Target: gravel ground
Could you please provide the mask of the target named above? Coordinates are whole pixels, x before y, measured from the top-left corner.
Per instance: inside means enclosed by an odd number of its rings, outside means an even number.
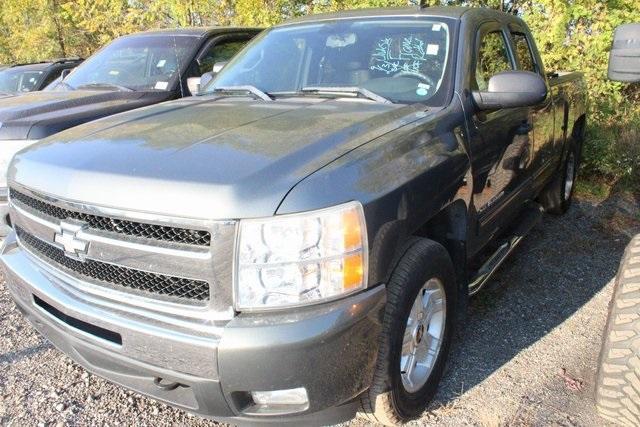
[[[632,232],[638,232],[638,201],[618,200],[595,205],[586,201],[577,202],[566,216],[559,218],[546,216],[504,265],[489,287],[471,302],[468,326],[455,359],[431,408],[415,425],[573,425],[588,426],[603,425],[596,415],[592,396],[597,357],[614,278],[623,250]],[[214,424],[112,385],[85,371],[56,350],[35,332],[21,317],[8,296],[3,280],[0,275],[0,425],[146,425],[150,426],[179,425],[197,426]],[[354,420],[349,426],[364,426],[363,420]]]

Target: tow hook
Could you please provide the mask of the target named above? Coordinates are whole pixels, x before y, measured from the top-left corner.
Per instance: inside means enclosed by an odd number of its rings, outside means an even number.
[[[159,388],[164,391],[171,391],[176,389],[179,387],[190,387],[183,384],[176,382],[164,382],[164,379],[159,377],[155,377],[157,378],[154,378],[154,384]]]

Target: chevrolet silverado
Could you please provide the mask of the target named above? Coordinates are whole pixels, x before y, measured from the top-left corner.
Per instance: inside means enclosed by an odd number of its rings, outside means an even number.
[[[459,8],[411,8],[364,10],[300,18],[278,25],[257,37],[196,96],[114,116],[59,133],[17,154],[9,166],[9,206],[14,231],[6,238],[0,257],[10,294],[34,327],[81,366],[111,381],[199,415],[238,424],[328,424],[350,419],[358,412],[381,424],[396,425],[420,416],[435,393],[464,318],[468,296],[478,292],[545,211],[564,213],[571,201],[585,128],[585,90],[581,74],[546,70],[527,25],[518,17],[487,9]]]

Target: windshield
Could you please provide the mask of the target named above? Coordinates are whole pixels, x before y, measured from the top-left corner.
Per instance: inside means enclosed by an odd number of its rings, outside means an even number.
[[[79,66],[61,82],[56,83],[55,90],[66,90],[104,87],[109,88],[139,90],[158,90],[162,91],[173,90],[179,77],[179,72],[183,72],[186,64],[193,55],[198,44],[193,36],[149,35],[141,35],[121,38],[116,40],[98,52]]]
[[[8,93],[17,92],[30,92],[36,88],[44,73],[43,71],[32,70],[28,70],[17,68],[11,68],[0,71],[0,92]]]
[[[439,93],[448,91],[448,79],[447,66],[450,48],[450,29],[445,22],[438,20],[415,19],[410,20],[402,19],[349,20],[278,27],[262,35],[232,61],[223,70],[203,91],[210,93],[227,88],[252,87],[273,96],[295,93],[308,95],[327,96],[334,89],[333,96],[344,96],[347,91],[355,96],[370,93],[397,103],[412,103],[443,104],[443,95],[436,97]]]

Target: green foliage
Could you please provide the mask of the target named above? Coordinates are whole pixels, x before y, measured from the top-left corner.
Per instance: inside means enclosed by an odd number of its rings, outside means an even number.
[[[0,63],[23,62],[63,56],[87,56],[106,43],[120,35],[149,28],[160,28],[181,26],[230,25],[270,26],[289,18],[306,14],[357,8],[403,6],[413,2],[405,0],[0,0]],[[611,82],[606,79],[607,62],[614,28],[624,22],[640,22],[640,9],[636,0],[423,0],[425,5],[457,5],[495,8],[522,16],[532,29],[548,69],[580,70],[584,72],[590,99],[590,116],[584,163],[585,172],[613,180],[622,179],[632,182],[639,180],[640,158],[638,147],[640,137],[640,87]]]
[[[607,177],[617,179],[621,179],[624,186],[633,188],[637,191],[640,190],[640,119],[636,118],[635,120],[625,120],[618,124],[597,124],[590,127],[587,134],[587,142],[584,147],[583,164],[583,172],[586,176]]]
[[[636,0],[613,0],[609,1],[591,0],[539,0],[523,2],[520,11],[534,33],[539,48],[548,68],[571,70],[579,70],[584,72],[589,94],[590,107],[583,163],[585,175],[613,180],[621,179],[639,189],[640,177],[640,91],[640,85],[626,85],[607,80],[608,56],[615,27],[623,23],[640,22],[640,9]]]

